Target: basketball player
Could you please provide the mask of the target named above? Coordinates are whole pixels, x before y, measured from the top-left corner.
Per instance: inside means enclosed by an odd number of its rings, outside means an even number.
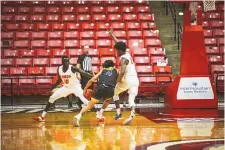
[[[84,95],[89,87],[97,80],[99,79],[97,87],[91,97],[91,100],[86,107],[83,108],[78,115],[74,116],[74,126],[78,127],[79,126],[79,121],[84,113],[85,113],[92,108],[93,108],[96,103],[100,100],[104,98],[105,100],[103,105],[103,109],[105,109],[108,105],[114,94],[114,89],[116,85],[116,81],[118,76],[118,72],[116,68],[115,69],[114,64],[112,60],[106,60],[103,65],[103,69],[90,80],[88,82],[84,89]]]
[[[131,113],[128,119],[125,120],[124,123],[126,125],[130,124],[133,119],[134,119],[135,115],[135,104],[134,100],[138,93],[139,81],[135,67],[135,65],[130,54],[126,51],[127,47],[125,43],[121,41],[118,41],[118,40],[113,33],[113,31],[112,29],[107,31],[109,32],[109,33],[114,40],[116,44],[114,46],[117,52],[117,55],[120,56],[120,73],[117,79],[117,84],[115,88],[113,99],[115,103],[117,112],[114,118],[116,120],[122,119],[122,116],[120,108],[119,94],[127,90],[128,90],[129,96],[128,101],[131,108]],[[104,111],[103,107],[98,114],[97,112],[97,117],[101,116]]]
[[[70,94],[75,94],[75,96],[79,97],[84,104],[86,105],[90,102],[83,96],[83,90],[82,90],[80,82],[76,75],[78,72],[90,78],[93,77],[91,74],[85,72],[80,69],[69,64],[69,59],[67,56],[63,56],[65,57],[62,57],[62,64],[58,69],[58,80],[54,86],[53,85],[53,89],[58,86],[59,83],[63,82],[63,86],[57,89],[53,93],[50,97],[48,102],[41,116],[32,118],[37,121],[45,121],[45,117],[51,106],[54,102],[60,98],[68,96]]]

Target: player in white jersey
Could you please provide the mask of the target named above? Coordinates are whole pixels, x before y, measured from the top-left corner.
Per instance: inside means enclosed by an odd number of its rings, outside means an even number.
[[[124,123],[126,125],[130,124],[133,119],[134,119],[135,115],[135,104],[134,100],[138,93],[139,81],[135,67],[135,65],[130,54],[126,51],[127,47],[125,43],[121,41],[118,41],[118,40],[113,33],[112,29],[111,31],[110,29],[109,33],[116,43],[114,46],[117,52],[117,55],[120,56],[120,71],[119,75],[117,79],[117,84],[115,88],[114,93],[113,99],[115,103],[117,111],[117,112],[114,118],[115,120],[122,119],[122,116],[120,108],[119,94],[127,90],[128,90],[129,96],[128,101],[131,108],[131,113],[128,119],[125,120]],[[97,117],[100,118],[101,117],[104,110],[105,109],[101,109],[100,112],[97,113]]]
[[[59,88],[55,91],[53,91],[53,93],[50,97],[48,102],[41,116],[32,118],[37,121],[45,121],[45,117],[51,106],[55,101],[63,97],[65,97],[69,95],[70,94],[75,94],[75,96],[79,97],[84,104],[86,105],[90,102],[83,96],[83,90],[81,87],[80,81],[77,77],[77,74],[80,73],[85,76],[89,78],[92,78],[92,75],[83,71],[80,69],[69,64],[69,59],[67,56],[63,56],[65,57],[62,57],[62,67],[61,65],[58,69],[58,79],[56,83],[53,87],[52,89],[53,89],[58,86],[61,82],[63,82],[63,86]]]

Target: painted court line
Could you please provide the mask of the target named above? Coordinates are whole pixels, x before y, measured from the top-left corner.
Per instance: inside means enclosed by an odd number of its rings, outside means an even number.
[[[7,112],[5,113],[16,113],[21,112],[26,110],[28,109],[18,109],[14,110]]]

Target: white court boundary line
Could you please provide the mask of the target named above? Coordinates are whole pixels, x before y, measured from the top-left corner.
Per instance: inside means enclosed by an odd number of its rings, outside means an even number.
[[[170,146],[182,144],[193,143],[200,142],[204,142],[219,141],[224,141],[224,139],[206,139],[202,140],[193,140],[179,141],[174,142],[162,143],[150,146],[147,147],[147,150],[166,150],[167,147]]]

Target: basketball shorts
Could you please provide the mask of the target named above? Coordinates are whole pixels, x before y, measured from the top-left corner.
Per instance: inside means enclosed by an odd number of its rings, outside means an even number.
[[[115,92],[114,90],[115,95],[118,95],[123,92],[127,90],[128,90],[128,93],[131,93],[136,95],[138,94],[139,80],[137,76],[126,76],[124,82],[120,83],[122,82],[117,83],[116,87],[115,88]]]
[[[102,85],[99,85],[92,95],[91,97],[98,100],[104,99],[107,100],[112,98],[114,94],[114,88],[106,87]]]
[[[58,94],[62,97],[66,97],[71,94],[73,94],[78,97],[84,96],[83,95],[83,88],[82,90],[81,85],[74,85],[76,86],[69,87],[63,86],[56,90],[54,94]]]

